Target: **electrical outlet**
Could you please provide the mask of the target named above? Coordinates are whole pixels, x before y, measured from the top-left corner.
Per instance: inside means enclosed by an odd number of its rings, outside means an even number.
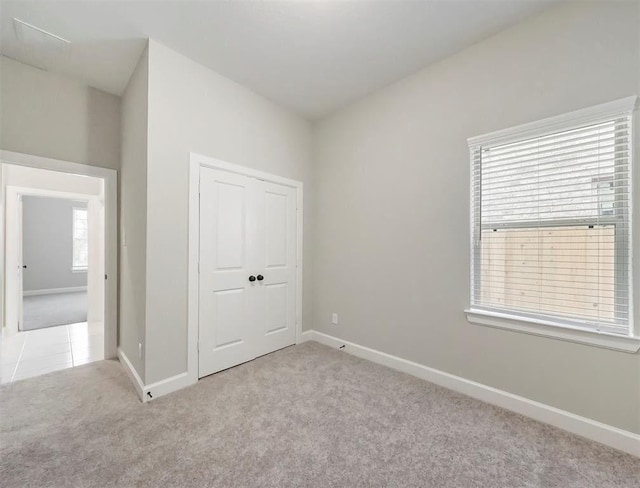
[[[143,348],[142,343],[139,343],[138,346],[139,346],[138,349],[139,358],[142,359],[143,355]]]
[[[338,314],[336,313],[332,313],[332,324],[334,325],[338,325]]]

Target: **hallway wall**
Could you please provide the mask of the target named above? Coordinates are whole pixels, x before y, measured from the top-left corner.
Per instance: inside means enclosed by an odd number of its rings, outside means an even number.
[[[87,271],[76,271],[72,270],[73,260],[73,208],[87,208],[87,202],[64,199],[29,196],[23,196],[23,264],[28,266],[23,273],[23,291],[34,291],[75,287],[87,287]]]

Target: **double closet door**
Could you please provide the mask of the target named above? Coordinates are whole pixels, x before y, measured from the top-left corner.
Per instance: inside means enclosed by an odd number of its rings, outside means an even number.
[[[296,301],[297,189],[233,173],[200,166],[200,200],[199,321],[199,377],[206,376],[293,344],[296,340]]]

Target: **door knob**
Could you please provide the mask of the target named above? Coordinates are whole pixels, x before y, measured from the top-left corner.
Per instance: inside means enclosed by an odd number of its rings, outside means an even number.
[[[249,281],[252,282],[256,281],[256,277],[252,275],[252,276],[249,277]]]
[[[257,278],[258,281],[261,281],[265,278],[261,275],[258,275]]]

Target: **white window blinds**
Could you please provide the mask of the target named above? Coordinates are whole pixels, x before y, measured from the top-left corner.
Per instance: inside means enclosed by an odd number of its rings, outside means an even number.
[[[507,140],[476,142],[470,140],[472,171],[472,241],[471,308],[512,314],[522,318],[541,319],[554,324],[622,334],[630,334],[631,180],[631,110],[579,125],[554,126],[552,132],[538,128],[535,136],[525,133]]]

